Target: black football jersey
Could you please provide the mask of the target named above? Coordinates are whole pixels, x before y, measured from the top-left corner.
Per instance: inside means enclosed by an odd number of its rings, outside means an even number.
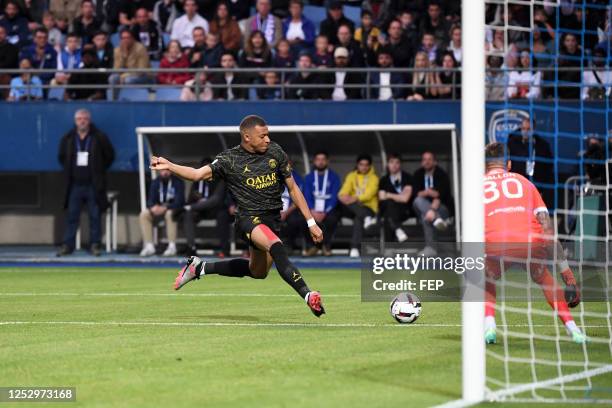
[[[249,152],[239,145],[224,151],[217,156],[210,165],[213,173],[213,179],[222,179],[226,181],[227,187],[237,207],[238,215],[257,215],[265,212],[281,210],[282,206],[281,196],[285,187],[285,179],[291,177],[291,167],[286,154],[277,143],[271,142],[266,152],[262,154]]]

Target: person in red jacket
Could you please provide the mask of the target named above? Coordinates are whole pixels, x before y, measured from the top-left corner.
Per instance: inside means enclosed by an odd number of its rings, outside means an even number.
[[[176,39],[169,42],[169,43],[165,54],[160,63],[160,69],[177,68],[189,68],[190,65],[186,55],[182,51],[180,44]],[[165,72],[160,72],[157,76],[157,82],[160,84],[167,84],[169,85],[174,84],[181,85],[192,78],[192,74],[185,72],[177,72],[167,71]]]

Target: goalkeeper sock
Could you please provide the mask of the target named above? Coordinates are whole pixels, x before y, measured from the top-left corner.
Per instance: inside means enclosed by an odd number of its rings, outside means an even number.
[[[557,311],[559,317],[564,324],[573,320],[566,301],[565,300],[563,291],[559,286],[550,273],[547,268],[545,268],[539,279],[538,283],[541,287],[547,301],[552,308]]]
[[[485,331],[489,330],[490,329],[496,329],[496,323],[495,318],[496,317],[487,315],[486,317],[485,315]]]
[[[280,275],[286,283],[288,283],[301,297],[305,299],[310,290],[304,281],[299,271],[290,261],[282,242],[278,241],[272,245],[269,251],[275,263],[277,269]]]
[[[204,274],[217,274],[222,276],[235,277],[241,278],[247,276],[251,276],[248,259],[242,259],[234,259],[215,262],[206,262],[204,265]]]
[[[565,321],[565,326],[568,333],[569,334],[570,334],[574,331],[580,331],[580,330],[577,326],[574,320],[570,320],[566,322]]]
[[[485,317],[492,317],[494,322],[495,311],[496,297],[496,286],[495,282],[487,280],[485,286]]]

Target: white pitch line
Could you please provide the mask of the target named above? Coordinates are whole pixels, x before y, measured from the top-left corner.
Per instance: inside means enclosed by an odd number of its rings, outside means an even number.
[[[221,322],[155,322],[133,321],[105,321],[101,322],[91,321],[0,321],[0,326],[21,325],[72,325],[95,326],[158,326],[181,327],[234,327],[238,326],[247,327],[326,327],[349,328],[369,328],[392,327],[412,327],[435,328],[459,328],[462,324],[450,324],[422,323],[408,324],[386,323],[379,324],[371,323],[301,323],[285,322],[275,323]],[[514,325],[507,325],[504,327],[529,327],[525,324],[516,324]],[[552,325],[532,325],[532,327],[555,327]],[[608,327],[604,325],[586,326],[587,327]]]
[[[81,293],[77,292],[5,292],[0,294],[0,297],[5,296],[13,296],[17,297],[22,296],[87,296],[114,297],[131,296],[154,297],[235,297],[295,297],[295,294],[275,294],[253,293],[230,293],[216,292],[194,293],[153,293],[131,292],[85,292]],[[336,297],[359,298],[360,294],[325,294],[325,297]]]

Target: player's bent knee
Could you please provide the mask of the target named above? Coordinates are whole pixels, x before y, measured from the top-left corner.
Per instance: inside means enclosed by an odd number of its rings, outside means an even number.
[[[251,277],[254,279],[264,279],[268,276],[269,269],[266,264],[265,266],[264,264],[256,265],[250,262],[249,267],[251,273]]]

